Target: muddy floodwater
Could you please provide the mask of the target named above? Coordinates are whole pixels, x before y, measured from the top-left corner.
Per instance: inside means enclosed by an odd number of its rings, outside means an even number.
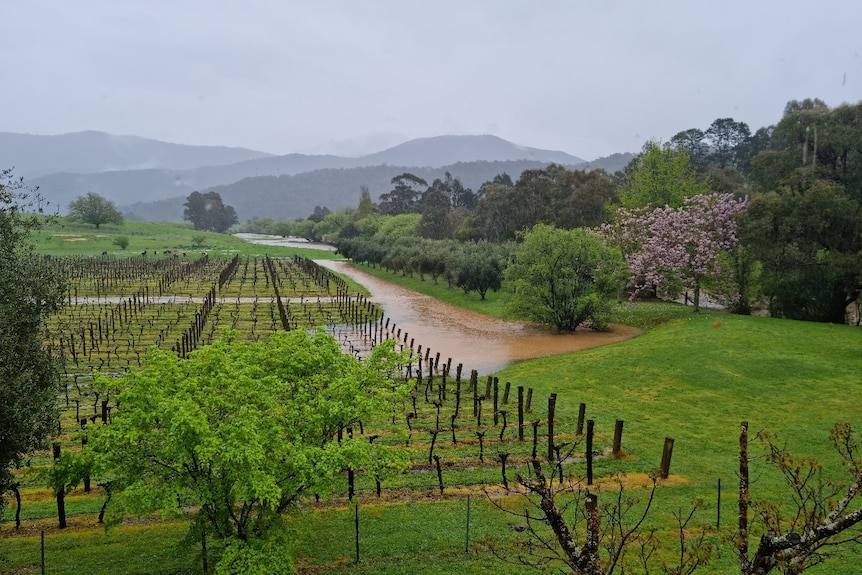
[[[558,334],[534,325],[497,319],[452,306],[427,296],[411,291],[377,278],[340,261],[318,260],[318,264],[349,277],[367,288],[371,295],[370,299],[382,307],[387,318],[401,330],[402,339],[405,331],[424,350],[429,347],[432,357],[439,351],[441,363],[451,358],[453,367],[462,362],[465,372],[475,369],[481,374],[490,374],[520,360],[566,353],[621,341],[639,335],[639,329],[615,325],[609,332],[581,331],[571,334]]]

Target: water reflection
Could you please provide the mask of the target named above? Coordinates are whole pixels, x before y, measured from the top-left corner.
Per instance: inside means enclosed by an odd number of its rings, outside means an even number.
[[[441,364],[451,357],[453,366],[463,362],[465,374],[474,368],[481,374],[493,373],[516,361],[570,352],[624,340],[639,334],[638,329],[616,325],[610,333],[579,331],[573,334],[556,334],[533,325],[500,320],[449,305],[433,298],[394,285],[355,268],[343,261],[321,260],[317,263],[347,276],[366,287],[371,295],[370,299],[382,307],[387,317],[401,329],[402,337],[405,332],[425,349],[430,348],[432,356],[439,352]]]

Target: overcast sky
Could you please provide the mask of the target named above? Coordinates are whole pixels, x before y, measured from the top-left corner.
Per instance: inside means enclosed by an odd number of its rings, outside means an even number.
[[[755,129],[778,121],[787,100],[819,97],[831,106],[862,101],[862,1],[853,0],[816,3],[794,0],[648,1],[596,0],[456,0],[0,0],[0,71],[0,131],[46,134],[91,130],[143,136],[177,143],[241,146],[278,154],[294,152],[356,154],[377,151],[413,138],[449,134],[493,134],[522,145],[564,151],[589,160],[612,153],[639,150],[647,139],[667,140],[681,129],[708,127],[715,118],[732,117]]]

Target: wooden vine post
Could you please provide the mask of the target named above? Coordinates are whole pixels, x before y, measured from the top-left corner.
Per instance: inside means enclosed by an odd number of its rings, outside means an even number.
[[[554,461],[554,422],[556,402],[556,394],[551,393],[549,397],[548,402],[548,445],[547,460],[550,462]]]
[[[59,528],[63,529],[67,527],[64,496],[65,486],[60,484],[59,486],[55,486]],[[55,461],[55,465],[61,456],[61,445],[58,441],[52,444],[53,452],[53,458]]]
[[[523,442],[524,438],[524,386],[518,386],[518,440]]]
[[[672,455],[674,442],[674,438],[670,437],[666,437],[665,440],[662,457],[660,468],[660,477],[663,479],[667,479],[669,475],[669,471]]]

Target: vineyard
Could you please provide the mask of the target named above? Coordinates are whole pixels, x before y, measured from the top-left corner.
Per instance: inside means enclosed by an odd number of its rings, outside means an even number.
[[[184,356],[217,338],[224,329],[234,330],[243,341],[258,341],[279,330],[323,329],[339,342],[344,352],[361,357],[383,339],[395,339],[399,348],[412,350],[413,361],[403,366],[403,376],[414,384],[409,401],[381,420],[365,422],[338,432],[401,448],[411,459],[407,472],[384,482],[357,469],[346,470],[328,500],[312,500],[319,507],[343,504],[359,496],[385,502],[401,502],[415,498],[461,499],[516,489],[515,474],[537,456],[552,463],[560,477],[584,476],[588,482],[621,469],[646,473],[660,462],[639,461],[622,450],[623,420],[599,430],[585,415],[586,406],[581,403],[576,420],[556,417],[556,394],[540,398],[529,388],[476,373],[413,340],[360,293],[349,294],[345,281],[306,258],[235,257],[230,260],[201,256],[191,260],[169,252],[157,257],[137,256],[129,259],[70,257],[53,260],[73,279],[62,314],[52,318],[50,345],[64,367],[57,437],[51,451],[37,454],[20,474],[20,486],[5,518],[5,533],[101,524],[111,485],[96,478],[64,489],[46,489],[43,471],[68,451],[86,443],[88,425],[110,425],[116,397],[93,384],[95,372],[110,378],[140,364],[147,348],[154,346]],[[673,443],[668,437],[661,469],[667,477]]]

